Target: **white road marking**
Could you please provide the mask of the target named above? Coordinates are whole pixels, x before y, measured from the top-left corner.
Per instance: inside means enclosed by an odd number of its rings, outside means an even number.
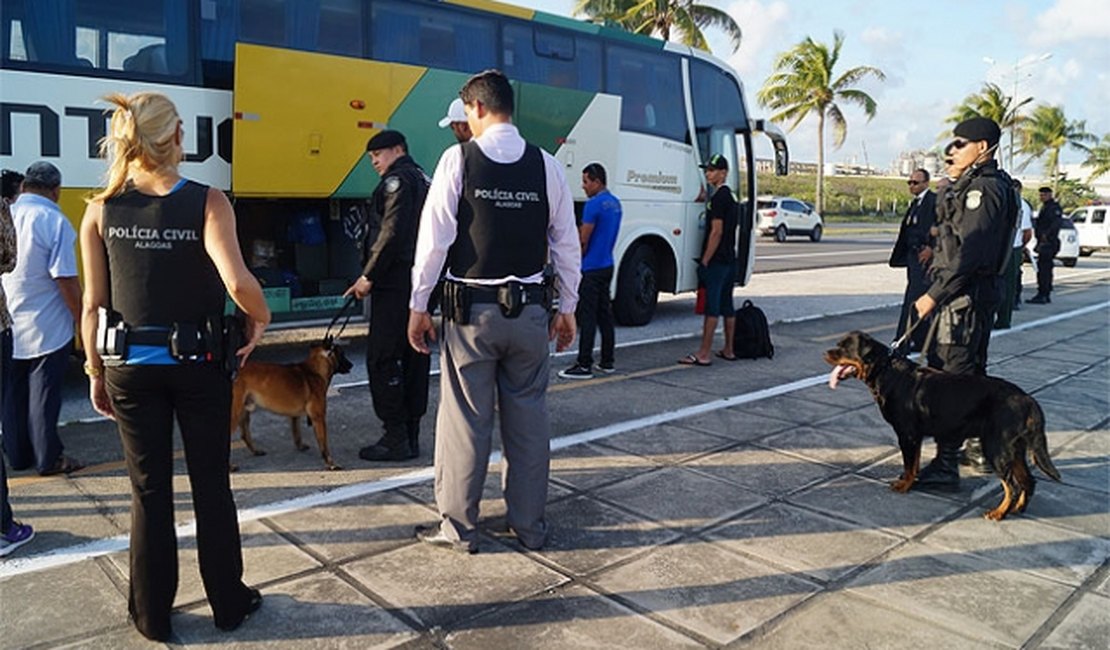
[[[823,373],[775,386],[645,417],[616,423],[603,427],[553,439],[550,446],[553,451],[579,444],[606,438],[621,433],[778,396],[826,383],[828,375]],[[358,483],[239,511],[238,520],[242,523],[336,503],[434,479],[434,468],[426,467],[388,478]],[[43,554],[5,560],[0,566],[0,579],[47,569],[126,550],[128,546],[128,535],[124,534],[57,549]],[[1015,326],[1008,330],[992,331],[992,339],[1074,318],[1110,307],[1110,300]],[[176,526],[177,538],[195,536],[195,520]],[[500,464],[501,452],[494,451],[490,458],[490,465]]]
[[[756,255],[756,261],[767,260],[774,260],[800,258],[818,257],[827,256],[845,256],[850,255],[873,254],[889,257],[890,253],[890,248],[878,248],[872,249],[846,251],[835,251],[791,254],[771,255],[764,256]]]

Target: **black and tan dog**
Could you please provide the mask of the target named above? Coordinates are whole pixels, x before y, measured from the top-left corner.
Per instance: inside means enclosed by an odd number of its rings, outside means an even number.
[[[342,469],[333,460],[329,450],[327,438],[327,392],[334,374],[347,374],[352,366],[341,348],[328,338],[322,343],[313,345],[305,361],[295,364],[279,364],[250,361],[241,368],[233,385],[231,433],[239,426],[242,440],[255,456],[264,455],[264,451],[254,446],[249,424],[251,411],[259,407],[290,418],[294,445],[301,452],[309,447],[302,440],[299,424],[299,417],[307,416],[315,434],[320,452],[326,466],[330,470]]]
[[[1044,415],[1037,401],[1013,384],[997,378],[954,374],[917,366],[908,360],[892,355],[888,348],[865,333],[856,331],[850,333],[824,355],[827,362],[835,367],[828,381],[833,389],[840,380],[854,375],[869,387],[885,419],[895,430],[903,458],[904,472],[890,487],[901,494],[911,489],[918,474],[923,437],[933,437],[939,442],[958,444],[971,437],[980,437],[983,452],[994,472],[1001,480],[1004,491],[1002,502],[983,516],[998,521],[1010,513],[1023,511],[1034,493],[1035,481],[1025,457],[1030,453],[1037,467],[1055,481],[1061,479],[1049,456],[1044,429]]]

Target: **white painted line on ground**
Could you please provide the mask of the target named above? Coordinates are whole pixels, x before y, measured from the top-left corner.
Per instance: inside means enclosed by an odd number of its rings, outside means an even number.
[[[871,249],[848,251],[836,251],[804,253],[756,256],[756,261],[765,260],[777,260],[816,257],[855,255],[880,254],[884,257],[888,257],[890,253],[889,247]]]
[[[550,446],[553,451],[637,429],[656,425],[778,396],[824,383],[829,376],[824,373],[752,392],[720,399],[642,418],[620,422],[595,429],[553,439]],[[239,511],[240,523],[291,513],[308,508],[332,504],[434,479],[434,468],[425,467],[389,478],[353,484]],[[128,546],[128,535],[120,535],[58,549],[39,555],[9,559],[0,564],[0,579],[47,569],[126,550]],[[1110,300],[1019,325],[1009,330],[995,330],[991,338],[1004,336],[1074,318],[1110,307]],[[175,527],[179,539],[195,535],[195,522],[191,521]],[[490,464],[495,465],[501,462],[501,453],[496,451],[491,454]]]

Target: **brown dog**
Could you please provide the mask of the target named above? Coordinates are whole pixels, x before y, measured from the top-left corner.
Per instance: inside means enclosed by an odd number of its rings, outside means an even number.
[[[264,455],[264,451],[254,445],[249,425],[251,411],[259,407],[290,418],[294,445],[301,452],[309,447],[303,443],[299,426],[299,417],[307,416],[314,431],[323,460],[329,470],[342,469],[333,460],[328,447],[326,413],[328,388],[334,374],[347,374],[352,366],[340,347],[326,338],[323,343],[312,345],[306,360],[297,364],[279,364],[260,362],[249,362],[241,368],[233,385],[231,424],[231,434],[239,426],[242,440],[255,456]]]
[[[903,474],[890,488],[903,494],[912,488],[919,469],[922,442],[925,437],[957,445],[972,437],[980,438],[983,452],[1002,484],[1004,496],[1000,505],[984,514],[989,519],[1000,520],[1010,513],[1023,511],[1034,492],[1035,480],[1026,459],[1031,456],[1036,466],[1053,480],[1060,481],[1060,475],[1050,459],[1046,441],[1044,415],[1037,401],[1012,383],[993,377],[954,374],[918,367],[910,361],[893,355],[887,347],[865,333],[855,330],[839,341],[836,347],[825,352],[825,361],[834,367],[829,380],[830,387],[834,389],[840,380],[853,376],[867,384],[884,418],[895,430],[903,458]]]

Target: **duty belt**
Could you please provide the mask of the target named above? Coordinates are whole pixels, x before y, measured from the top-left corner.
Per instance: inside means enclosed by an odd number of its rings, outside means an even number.
[[[134,345],[167,346],[169,343],[171,335],[171,329],[166,327],[154,327],[144,326],[130,329],[127,333],[127,344]]]
[[[472,284],[466,284],[470,297],[471,303],[482,304],[491,304],[499,302],[500,285],[489,286]],[[521,284],[520,288],[526,304],[541,304],[544,300],[544,289],[542,285],[536,284]]]

